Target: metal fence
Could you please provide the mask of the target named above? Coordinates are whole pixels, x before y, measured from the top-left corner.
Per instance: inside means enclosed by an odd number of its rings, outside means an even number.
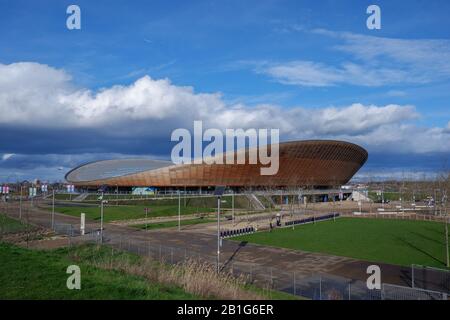
[[[411,265],[411,286],[414,288],[429,290],[444,292],[450,295],[450,270],[446,270],[437,268],[418,265]]]
[[[382,292],[381,292],[383,300],[447,300],[448,298],[446,293],[428,290],[393,285],[387,284],[383,284],[382,287]]]

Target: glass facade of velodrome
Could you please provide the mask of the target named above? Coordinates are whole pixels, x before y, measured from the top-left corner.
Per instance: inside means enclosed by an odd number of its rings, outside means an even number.
[[[204,187],[222,185],[233,187],[285,187],[294,186],[299,187],[308,186],[321,187],[342,185],[347,183],[366,161],[368,157],[367,151],[359,146],[348,142],[328,140],[289,141],[279,144],[279,169],[276,175],[265,176],[260,174],[261,164],[187,164],[175,165],[168,161],[144,159],[125,159],[107,160],[88,163],[77,167],[68,172],[65,177],[68,182],[78,186],[84,186],[157,187]]]

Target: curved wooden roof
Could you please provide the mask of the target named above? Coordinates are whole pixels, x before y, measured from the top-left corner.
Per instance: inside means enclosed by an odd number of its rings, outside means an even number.
[[[76,185],[91,186],[107,185],[114,186],[153,186],[157,187],[170,186],[186,187],[223,185],[244,187],[255,186],[326,186],[341,185],[347,183],[366,161],[368,157],[367,151],[359,146],[348,142],[328,140],[308,140],[279,143],[279,169],[277,175],[261,175],[260,168],[267,167],[260,164],[190,164],[174,165],[169,162],[153,160],[135,159],[124,159],[100,161],[80,166],[70,171],[66,176],[67,181]]]

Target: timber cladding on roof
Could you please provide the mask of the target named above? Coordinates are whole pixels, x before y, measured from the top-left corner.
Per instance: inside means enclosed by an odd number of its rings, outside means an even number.
[[[261,175],[260,168],[266,166],[259,164],[190,164],[174,165],[169,162],[152,160],[131,159],[99,161],[80,166],[70,171],[66,176],[67,181],[76,185],[85,186],[97,186],[101,185],[120,186],[152,186],[159,187],[170,186],[187,187],[224,185],[241,187],[258,186],[326,186],[341,185],[347,183],[366,161],[368,157],[367,151],[361,147],[351,143],[341,141],[319,140],[310,140],[306,141],[296,141],[281,143],[279,147],[279,171],[274,175]]]

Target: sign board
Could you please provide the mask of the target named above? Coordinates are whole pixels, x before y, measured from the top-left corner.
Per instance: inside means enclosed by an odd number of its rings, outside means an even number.
[[[36,192],[36,188],[34,187],[30,187],[29,190],[29,197],[35,197],[37,193]]]
[[[135,195],[152,195],[156,194],[156,188],[152,187],[133,187],[132,190],[132,194]]]

